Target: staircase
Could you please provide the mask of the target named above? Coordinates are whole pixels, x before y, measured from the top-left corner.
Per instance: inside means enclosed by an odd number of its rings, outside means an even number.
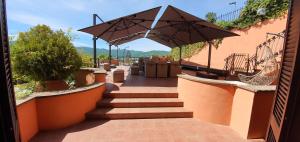
[[[108,93],[110,94],[105,94],[103,100],[97,103],[97,108],[94,110],[86,114],[86,118],[89,120],[98,119],[144,119],[167,118],[193,118],[193,113],[184,109],[183,106],[183,102],[178,99],[178,93]]]

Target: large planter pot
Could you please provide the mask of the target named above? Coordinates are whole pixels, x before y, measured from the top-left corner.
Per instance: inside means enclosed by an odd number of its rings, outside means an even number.
[[[94,83],[95,81],[94,69],[90,68],[83,68],[81,69],[75,73],[75,83],[76,81],[75,85],[76,87],[80,87],[90,85]]]
[[[42,84],[38,84],[36,88],[36,91],[39,92],[46,91],[50,91],[65,90],[69,88],[68,84],[63,80],[52,80],[50,81],[46,81]]]

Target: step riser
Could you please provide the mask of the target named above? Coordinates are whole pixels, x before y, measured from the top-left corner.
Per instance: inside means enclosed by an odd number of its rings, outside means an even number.
[[[144,107],[183,107],[183,102],[139,102],[135,103],[100,103],[96,106],[101,107],[105,107],[122,108],[127,108]]]
[[[115,114],[111,114],[95,115],[90,114],[87,115],[87,119],[93,120],[96,119],[112,119],[110,120],[117,119],[147,119],[164,118],[191,118],[193,117],[193,113],[191,112],[172,112],[168,113],[166,112],[164,113],[133,113],[135,114],[130,113],[126,114],[126,113]]]
[[[112,93],[108,94],[106,94],[105,93],[104,98],[178,98],[178,93]]]

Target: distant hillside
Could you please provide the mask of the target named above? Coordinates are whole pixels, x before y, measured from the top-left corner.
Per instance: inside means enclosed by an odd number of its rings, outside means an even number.
[[[170,54],[171,53],[167,51],[155,50],[145,52],[141,51],[131,50],[126,50],[125,55],[126,57],[127,52],[130,51],[131,57],[149,57],[153,55],[160,56],[165,56]],[[87,54],[92,56],[93,54],[93,48],[85,47],[76,47],[78,51],[79,52]],[[98,49],[97,47],[97,56],[98,56],[102,54],[107,54],[109,53],[108,49]],[[117,55],[117,51],[118,50],[114,49],[112,51],[112,57],[116,57]],[[122,58],[124,54],[124,50],[119,50],[119,57]]]

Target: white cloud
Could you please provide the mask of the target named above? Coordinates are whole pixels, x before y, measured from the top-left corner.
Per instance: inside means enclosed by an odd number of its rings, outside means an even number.
[[[89,44],[77,41],[73,41],[72,43],[73,43],[75,47],[91,47],[91,44]]]
[[[87,1],[73,0],[66,0],[62,1],[62,6],[66,6],[65,7],[71,10],[79,11],[83,12],[82,11],[88,10],[87,9],[86,5]]]
[[[53,28],[58,29],[66,29],[66,26],[58,21],[54,20],[56,19],[46,18],[39,16],[27,13],[21,12],[10,12],[8,16],[9,19],[14,21],[17,22],[32,26],[35,26],[39,24],[44,24],[48,25]]]

